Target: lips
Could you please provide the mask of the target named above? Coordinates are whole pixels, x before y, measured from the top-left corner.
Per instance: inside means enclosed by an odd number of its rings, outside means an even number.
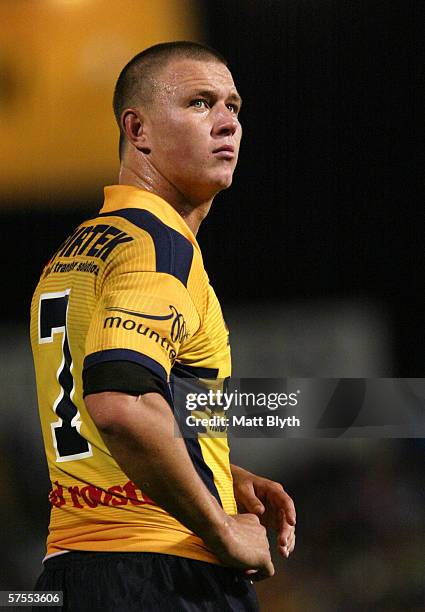
[[[222,145],[222,146],[214,150],[213,149],[213,153],[227,152],[234,153],[234,147],[231,145]]]
[[[215,157],[220,159],[231,160],[235,157],[235,151],[234,146],[230,145],[222,145],[216,149],[212,152]]]

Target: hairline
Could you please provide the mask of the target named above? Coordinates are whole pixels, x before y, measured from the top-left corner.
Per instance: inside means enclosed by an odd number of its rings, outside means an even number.
[[[202,63],[208,63],[210,62],[224,65],[227,69],[227,64],[219,59],[212,55],[208,57],[191,57],[183,53],[180,55],[176,54],[177,55],[168,57],[163,61],[159,60],[158,65],[146,79],[149,80],[153,83],[154,81],[161,82],[161,78],[166,70],[172,62],[175,62],[187,60]],[[150,87],[150,99],[146,102],[140,99],[140,106],[147,107],[153,100],[157,92],[155,87]],[[153,60],[153,65],[154,67],[155,60]]]
[[[155,46],[147,49],[134,56],[124,67],[120,74],[115,86],[114,97],[114,110],[120,133],[120,157],[127,141],[124,130],[122,129],[121,120],[124,110],[132,108],[140,108],[148,110],[154,101],[156,93],[154,83],[155,81],[159,82],[164,72],[173,61],[191,60],[203,63],[211,62],[224,65],[228,68],[228,60],[214,49],[201,44],[198,48],[180,47],[165,49],[163,54],[159,52],[149,56],[149,50],[155,50]],[[121,107],[119,117],[115,112],[115,97],[118,84],[123,74],[127,70],[127,78],[133,78],[136,83],[140,78],[139,91],[133,91]],[[138,76],[145,69],[147,73],[144,79]]]

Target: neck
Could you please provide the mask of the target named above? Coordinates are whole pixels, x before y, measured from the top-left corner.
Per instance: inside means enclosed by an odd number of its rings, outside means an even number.
[[[150,165],[143,172],[132,167],[123,160],[120,170],[118,184],[131,185],[150,192],[162,198],[173,207],[184,220],[194,235],[196,236],[202,222],[208,214],[213,200],[213,196],[208,199],[200,198],[196,200],[192,200],[179,191],[177,188],[166,180]]]

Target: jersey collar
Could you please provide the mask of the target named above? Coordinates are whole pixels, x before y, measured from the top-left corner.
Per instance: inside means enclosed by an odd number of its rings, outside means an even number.
[[[170,204],[160,197],[147,191],[134,186],[124,185],[113,185],[104,187],[105,200],[104,204],[99,213],[112,213],[115,211],[126,208],[137,208],[147,210],[153,214],[164,223],[186,237],[199,251],[200,249],[195,236],[184,220]]]

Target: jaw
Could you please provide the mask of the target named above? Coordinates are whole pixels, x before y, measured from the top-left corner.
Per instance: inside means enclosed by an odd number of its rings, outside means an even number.
[[[192,184],[192,193],[194,197],[192,201],[196,200],[199,202],[211,202],[218,193],[229,188],[231,186],[233,178],[233,171],[229,169],[225,172],[214,172],[209,181],[200,182],[197,190]]]
[[[212,165],[209,175],[210,181],[212,185],[217,186],[220,191],[228,188],[232,184],[233,176],[238,159],[234,158],[230,160],[224,160],[220,159],[216,160],[216,163]]]
[[[225,162],[221,161],[212,165],[199,167],[196,172],[188,171],[185,176],[179,175],[171,176],[171,181],[181,194],[185,196],[188,202],[192,202],[203,203],[212,200],[217,193],[230,187],[232,183],[235,163],[231,162]]]

